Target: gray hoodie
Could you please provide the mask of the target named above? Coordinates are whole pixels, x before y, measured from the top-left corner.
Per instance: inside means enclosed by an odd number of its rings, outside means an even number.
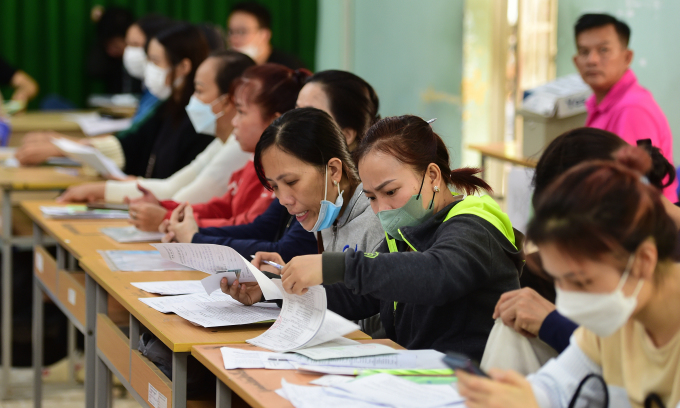
[[[370,202],[363,193],[363,185],[359,184],[356,188],[342,216],[338,218],[332,227],[321,231],[324,247],[324,251],[333,252],[344,252],[346,248],[350,248],[355,251],[371,252],[375,252],[385,238],[385,234],[378,217],[373,211],[370,206]]]

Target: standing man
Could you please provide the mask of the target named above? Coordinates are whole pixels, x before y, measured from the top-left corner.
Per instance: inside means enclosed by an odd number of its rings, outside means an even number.
[[[650,92],[639,84],[633,71],[629,68],[633,58],[633,51],[628,48],[631,31],[628,25],[607,14],[585,14],[580,17],[575,26],[575,36],[577,52],[573,60],[583,79],[592,89],[594,93],[586,102],[587,113],[586,126],[603,129],[615,133],[634,147],[639,139],[651,139],[652,145],[659,148],[666,159],[673,164],[673,139],[667,119]],[[664,195],[674,203],[678,201],[677,181],[664,189]]]
[[[228,44],[230,48],[250,56],[258,65],[266,63],[277,63],[293,69],[305,68],[303,64],[296,57],[273,48],[270,42],[272,34],[271,27],[271,15],[267,8],[255,1],[245,1],[237,4],[232,8],[227,22],[228,34]]]

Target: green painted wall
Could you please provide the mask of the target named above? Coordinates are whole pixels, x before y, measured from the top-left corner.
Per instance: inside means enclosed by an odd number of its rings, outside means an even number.
[[[674,145],[675,165],[680,165],[680,94],[680,76],[678,69],[680,65],[680,55],[675,44],[680,35],[680,25],[677,18],[680,13],[680,2],[669,0],[632,1],[624,0],[560,0],[558,11],[558,39],[557,76],[577,72],[571,60],[575,52],[573,26],[580,15],[587,12],[605,12],[623,20],[630,26],[632,30],[630,48],[635,52],[632,67],[642,85],[650,90],[666,115],[674,135]]]
[[[350,70],[368,81],[376,90],[381,102],[381,113],[383,117],[404,114],[414,114],[427,119],[436,117],[435,129],[446,141],[452,157],[452,165],[459,166],[461,161],[461,112],[460,99],[462,72],[463,24],[463,0],[319,0],[319,13],[316,70],[335,68]]]
[[[192,22],[211,22],[224,28],[230,7],[240,0],[0,0],[0,54],[9,62],[33,76],[40,84],[41,92],[37,99],[47,94],[56,93],[83,107],[86,96],[93,92],[101,92],[102,87],[95,81],[88,78],[85,72],[86,55],[94,39],[94,26],[89,17],[93,5],[114,5],[129,8],[137,17],[152,12]],[[270,9],[272,16],[273,45],[283,50],[295,53],[310,67],[314,69],[317,14],[317,0],[258,0]]]

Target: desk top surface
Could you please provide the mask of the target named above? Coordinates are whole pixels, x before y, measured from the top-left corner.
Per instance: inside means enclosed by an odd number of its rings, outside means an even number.
[[[194,346],[191,350],[192,355],[231,389],[247,402],[250,406],[260,408],[288,408],[292,407],[291,403],[274,392],[281,387],[281,378],[292,384],[307,385],[312,381],[322,376],[320,375],[299,373],[295,370],[238,369],[225,370],[220,347],[226,346],[247,350],[264,351],[264,349],[248,344],[224,344],[222,345]],[[389,339],[377,339],[375,340],[359,340],[364,343],[379,343],[398,349],[404,349]]]
[[[80,128],[77,123],[66,119],[66,114],[79,114],[88,112],[76,111],[66,111],[62,112],[46,111],[31,111],[17,114],[11,117],[12,132],[25,132],[45,130],[53,130],[59,132],[79,132]]]
[[[65,168],[46,166],[38,167],[0,167],[0,188],[15,190],[60,190],[65,189],[72,185],[101,180],[99,177],[87,176],[82,175],[79,169],[73,168],[63,169]],[[79,173],[76,175],[70,173],[75,170]]]
[[[468,148],[475,150],[487,156],[493,157],[497,159],[507,161],[522,166],[534,168],[536,167],[537,160],[533,158],[526,158],[521,155],[521,151],[517,148],[515,144],[509,143],[491,143],[482,145],[474,144],[468,145]]]

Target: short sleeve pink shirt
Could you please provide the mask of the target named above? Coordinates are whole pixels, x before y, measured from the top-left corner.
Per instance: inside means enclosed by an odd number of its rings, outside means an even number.
[[[606,130],[616,134],[628,143],[634,146],[639,139],[651,139],[652,145],[658,147],[669,162],[673,165],[673,140],[669,124],[663,112],[654,99],[651,93],[639,84],[635,75],[630,68],[613,87],[598,105],[594,94],[585,102],[588,113],[585,126]],[[664,195],[674,203],[678,201],[676,180],[672,185],[664,189]]]

